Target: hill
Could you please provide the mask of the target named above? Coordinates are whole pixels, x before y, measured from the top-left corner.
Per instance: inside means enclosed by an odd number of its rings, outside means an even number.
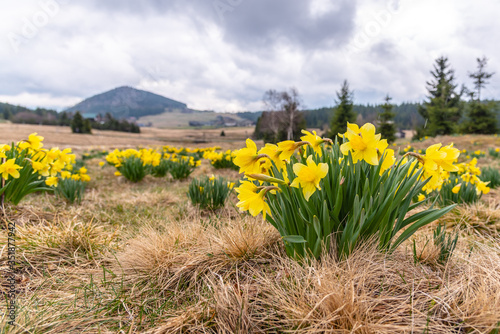
[[[189,112],[186,104],[152,93],[130,87],[123,86],[88,98],[65,111],[70,112],[80,111],[85,114],[102,115],[109,113],[114,117],[119,119],[133,117],[139,118],[143,116],[156,115],[166,112],[178,111],[183,112]]]
[[[190,112],[182,112],[178,111],[166,112],[156,115],[144,116],[138,119],[138,123],[141,125],[146,125],[150,124],[155,127],[164,128],[176,128],[199,127],[221,127],[244,126],[251,126],[255,123],[236,114],[224,113],[216,113],[212,111],[192,111]]]

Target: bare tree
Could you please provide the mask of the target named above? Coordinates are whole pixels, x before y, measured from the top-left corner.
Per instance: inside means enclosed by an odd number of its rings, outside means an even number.
[[[287,140],[294,140],[294,133],[293,131],[299,111],[299,107],[301,103],[299,97],[298,90],[295,88],[291,88],[288,93],[287,91],[281,93],[282,97],[282,106],[284,115],[283,120],[286,124],[287,132]]]
[[[303,122],[303,118],[299,110],[301,103],[297,89],[292,88],[287,91],[279,92],[275,90],[269,90],[265,92],[263,99],[265,110],[262,115],[255,130],[275,143],[280,140],[294,140],[301,126],[304,127]]]
[[[263,101],[264,105],[267,112],[266,121],[262,126],[262,131],[268,131],[272,133],[274,137],[274,141],[277,141],[277,138],[282,121],[282,93],[272,89],[269,90],[264,93]]]

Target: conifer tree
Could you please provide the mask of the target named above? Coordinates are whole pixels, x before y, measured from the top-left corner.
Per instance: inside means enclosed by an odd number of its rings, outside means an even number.
[[[487,63],[488,60],[484,55],[483,58],[478,58],[476,59],[478,64],[477,63],[478,68],[477,72],[471,73],[469,73],[469,77],[473,79],[474,79],[474,85],[477,91],[477,100],[480,101],[481,99],[480,94],[481,96],[481,88],[484,88],[486,83],[488,83],[487,80],[491,78],[493,76],[494,72],[490,73],[485,72],[484,69]]]
[[[385,103],[380,107],[384,110],[379,114],[379,130],[383,139],[386,139],[390,143],[394,142],[396,138],[395,135],[395,131],[394,119],[395,115],[392,111],[394,106],[390,102],[391,98],[388,94],[385,98]]]
[[[89,119],[85,120],[79,111],[76,111],[76,112],[71,122],[71,128],[73,133],[91,133],[91,128]]]
[[[498,131],[497,120],[495,112],[496,104],[491,102],[487,103],[482,103],[480,99],[481,88],[484,88],[488,78],[491,78],[494,73],[487,73],[484,69],[487,63],[487,57],[477,58],[478,68],[477,72],[469,73],[469,77],[473,79],[476,92],[473,91],[469,93],[470,101],[466,109],[467,119],[462,126],[462,131],[466,133],[485,134],[493,134]]]
[[[347,80],[344,80],[340,92],[336,92],[338,100],[338,104],[334,110],[334,114],[332,119],[330,128],[329,137],[333,139],[339,134],[344,134],[347,130],[347,122],[355,122],[356,118],[356,115],[353,110],[353,93],[349,90],[349,86]]]
[[[450,68],[447,57],[442,56],[436,60],[436,64],[434,64],[434,70],[430,72],[433,77],[432,81],[427,82],[428,96],[429,101],[425,102],[423,106],[419,108],[419,112],[426,121],[426,128],[420,133],[431,136],[451,134],[456,132],[456,125],[460,118],[463,106],[461,99],[464,89],[462,88],[460,92],[456,92],[457,86],[455,82],[454,70]]]

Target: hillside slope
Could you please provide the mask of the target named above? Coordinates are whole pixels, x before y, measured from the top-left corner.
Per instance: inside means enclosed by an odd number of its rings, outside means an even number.
[[[188,110],[186,104],[149,92],[129,87],[124,86],[90,97],[65,111],[70,112],[79,111],[86,114],[99,114],[103,115],[109,112],[116,118],[140,117],[150,115],[155,115],[171,111],[178,111],[182,112]]]

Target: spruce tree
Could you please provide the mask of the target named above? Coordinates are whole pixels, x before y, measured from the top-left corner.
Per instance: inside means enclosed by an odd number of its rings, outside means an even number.
[[[334,110],[334,114],[332,119],[330,128],[329,137],[333,139],[339,134],[344,134],[347,130],[347,122],[355,122],[356,118],[356,115],[353,110],[353,93],[349,90],[349,86],[347,80],[344,80],[340,92],[336,92],[338,100],[338,104]]]
[[[71,128],[73,133],[91,133],[90,121],[89,120],[85,120],[79,111],[76,111],[76,112],[71,122]]]
[[[454,70],[450,68],[447,57],[442,56],[436,60],[436,64],[434,64],[434,70],[430,72],[433,77],[432,81],[427,82],[428,97],[429,101],[425,102],[423,106],[419,108],[419,112],[426,121],[426,127],[421,133],[431,136],[452,134],[456,132],[456,125],[460,118],[463,106],[462,107],[461,97],[463,93],[463,88],[460,92],[456,92],[457,86],[455,82]]]
[[[60,117],[59,124],[59,125],[63,126],[67,126],[70,125],[70,120],[66,111],[62,112]]]
[[[466,133],[485,134],[493,134],[498,131],[497,122],[495,111],[496,106],[495,103],[482,103],[480,99],[481,88],[484,88],[488,78],[491,78],[494,73],[488,73],[484,71],[484,69],[487,63],[487,57],[481,58],[477,58],[478,68],[477,72],[469,73],[469,77],[473,79],[476,92],[473,91],[469,93],[470,97],[470,101],[466,109],[467,119],[462,126],[462,131]]]
[[[477,100],[480,101],[481,99],[480,94],[481,96],[481,88],[484,88],[486,83],[488,83],[487,80],[491,78],[493,76],[494,72],[490,73],[485,72],[484,69],[487,63],[488,60],[484,55],[483,58],[477,58],[478,68],[477,72],[471,73],[469,73],[469,77],[473,79],[474,79],[474,85],[477,91]]]
[[[89,119],[85,119],[83,123],[83,132],[81,133],[91,134],[92,132],[92,127],[91,123]]]
[[[385,98],[385,103],[380,107],[384,110],[379,114],[379,131],[381,134],[381,138],[386,139],[390,143],[394,142],[396,138],[395,136],[396,128],[395,130],[394,119],[395,115],[392,111],[394,106],[390,102],[391,98],[388,94]]]

